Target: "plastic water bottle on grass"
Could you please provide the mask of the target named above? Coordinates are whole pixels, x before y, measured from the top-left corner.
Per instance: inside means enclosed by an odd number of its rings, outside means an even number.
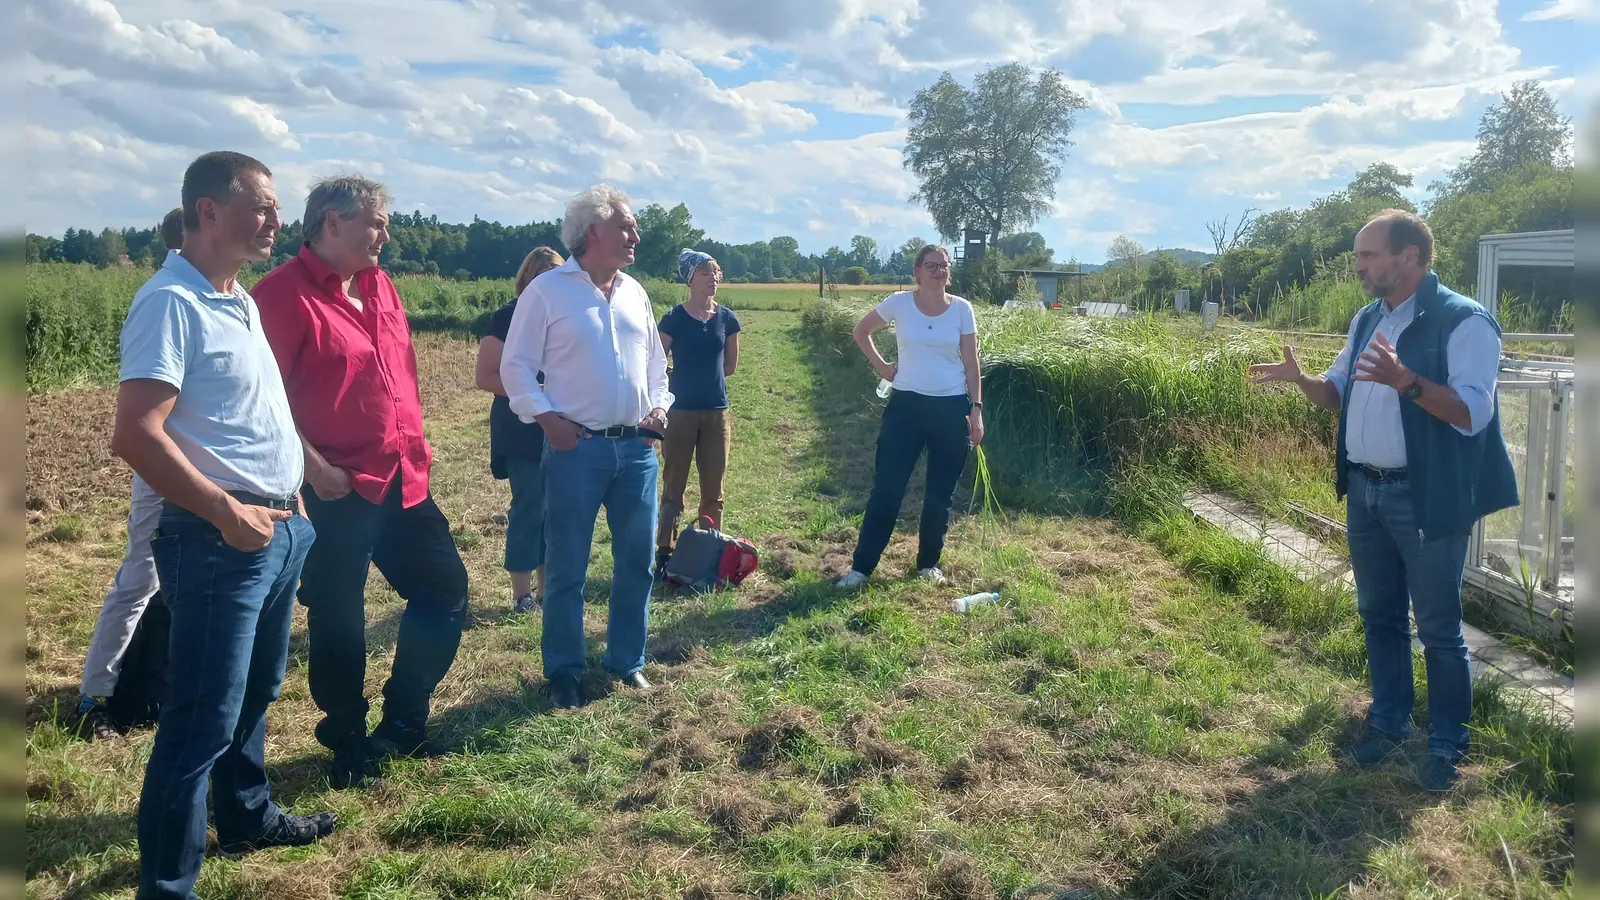
[[[952,601],[951,606],[952,610],[957,613],[965,613],[975,606],[996,602],[1001,598],[997,592],[981,592],[969,596],[956,599]]]

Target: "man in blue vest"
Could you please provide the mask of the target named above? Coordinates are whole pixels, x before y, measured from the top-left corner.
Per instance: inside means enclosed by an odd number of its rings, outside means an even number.
[[[1480,517],[1519,504],[1514,470],[1502,438],[1496,390],[1501,348],[1500,326],[1482,306],[1442,285],[1431,267],[1434,237],[1422,217],[1402,210],[1384,210],[1369,221],[1355,237],[1355,270],[1366,294],[1377,299],[1354,316],[1345,347],[1330,368],[1319,377],[1303,373],[1287,346],[1282,362],[1251,366],[1254,382],[1293,382],[1318,406],[1340,413],[1336,451],[1336,494],[1347,501],[1347,532],[1373,688],[1367,731],[1348,753],[1362,767],[1382,762],[1409,735],[1414,701],[1409,605],[1425,652],[1430,730],[1426,761],[1417,771],[1417,784],[1425,790],[1448,791],[1457,780],[1457,765],[1467,752],[1473,690],[1462,626],[1461,586],[1470,532]]]

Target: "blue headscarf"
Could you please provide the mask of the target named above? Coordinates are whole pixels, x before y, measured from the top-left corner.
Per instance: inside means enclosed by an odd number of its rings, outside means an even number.
[[[680,281],[687,283],[695,271],[707,261],[712,261],[713,257],[705,252],[688,249],[683,249],[680,253],[678,271]]]

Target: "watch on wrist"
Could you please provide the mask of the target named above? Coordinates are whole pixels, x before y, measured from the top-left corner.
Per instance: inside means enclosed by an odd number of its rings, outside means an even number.
[[[1420,376],[1414,376],[1412,382],[1406,387],[1399,391],[1400,396],[1413,401],[1420,397],[1423,391],[1420,381]]]

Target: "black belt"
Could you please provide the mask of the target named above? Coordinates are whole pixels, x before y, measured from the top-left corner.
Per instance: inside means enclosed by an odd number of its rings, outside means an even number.
[[[644,437],[659,440],[663,439],[662,435],[652,430],[636,425],[629,426],[611,426],[607,428],[598,430],[585,426],[581,426],[584,436],[590,438],[623,439]]]
[[[1378,482],[1393,482],[1408,479],[1408,469],[1401,468],[1386,469],[1359,463],[1352,463],[1353,468],[1360,471],[1370,480]]]
[[[239,490],[229,490],[225,493],[244,504],[286,511],[298,514],[300,510],[297,494],[286,498],[270,498],[247,491]],[[175,509],[183,510],[183,508],[169,501],[164,501],[165,506]]]

